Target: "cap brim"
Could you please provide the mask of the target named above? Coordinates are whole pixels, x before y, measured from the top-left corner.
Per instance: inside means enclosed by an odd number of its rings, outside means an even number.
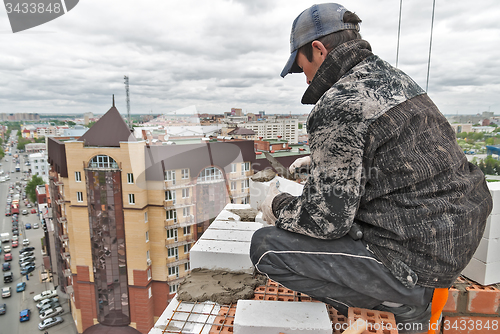
[[[295,61],[298,50],[298,49],[294,51],[293,51],[290,56],[286,64],[281,73],[281,77],[283,77],[284,78],[287,74],[292,73],[300,73],[303,71],[297,65]]]

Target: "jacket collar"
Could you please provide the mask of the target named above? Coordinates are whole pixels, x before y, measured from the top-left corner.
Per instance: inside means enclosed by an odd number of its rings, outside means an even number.
[[[346,42],[338,46],[330,52],[319,68],[311,83],[303,95],[301,103],[304,104],[316,104],[323,94],[328,90],[348,71],[366,58],[373,55],[370,44],[366,41],[357,39]]]

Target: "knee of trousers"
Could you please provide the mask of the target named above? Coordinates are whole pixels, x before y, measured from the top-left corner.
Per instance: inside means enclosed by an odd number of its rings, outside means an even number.
[[[270,242],[270,231],[277,227],[265,227],[255,231],[252,237],[250,248],[250,256],[251,260],[254,265],[258,262],[259,258],[266,252],[272,248],[272,242]]]

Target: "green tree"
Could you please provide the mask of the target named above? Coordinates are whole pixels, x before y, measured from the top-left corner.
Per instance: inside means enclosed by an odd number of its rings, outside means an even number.
[[[69,126],[75,126],[76,124],[76,123],[72,121],[68,121],[67,124]]]
[[[35,138],[35,143],[45,143],[45,138],[46,137],[42,136],[40,137],[36,139]]]
[[[0,159],[2,159],[5,155],[5,153],[2,147],[0,147]]]
[[[31,140],[30,140],[26,138],[19,138],[18,140],[17,149],[19,150],[23,150],[25,149],[25,145],[31,143]]]
[[[97,122],[93,121],[90,121],[87,126],[89,128],[90,128]]]
[[[36,202],[36,187],[40,185],[44,185],[45,183],[41,177],[36,175],[34,175],[31,180],[27,183],[25,190],[27,195],[29,199],[32,203]]]

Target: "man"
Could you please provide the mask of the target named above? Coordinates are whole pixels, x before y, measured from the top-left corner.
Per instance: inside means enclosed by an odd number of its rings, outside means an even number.
[[[435,291],[447,290],[469,262],[481,239],[487,217],[492,209],[492,200],[482,172],[468,161],[456,142],[454,131],[423,90],[407,75],[374,55],[369,44],[359,36],[359,17],[337,4],[320,4],[307,9],[293,21],[291,36],[291,55],[281,75],[303,72],[309,85],[302,99],[303,104],[315,104],[308,118],[307,128],[311,153],[309,161],[298,161],[296,165],[310,163],[310,173],[302,195],[297,197],[281,192],[274,184],[262,208],[267,221],[275,222],[275,226],[258,230],[252,239],[251,258],[257,270],[288,288],[304,293],[334,306],[340,312],[346,315],[348,307],[359,307],[394,312],[400,333],[416,333],[427,331],[431,314],[431,300]],[[357,241],[347,235],[354,224],[361,226],[364,238]]]

